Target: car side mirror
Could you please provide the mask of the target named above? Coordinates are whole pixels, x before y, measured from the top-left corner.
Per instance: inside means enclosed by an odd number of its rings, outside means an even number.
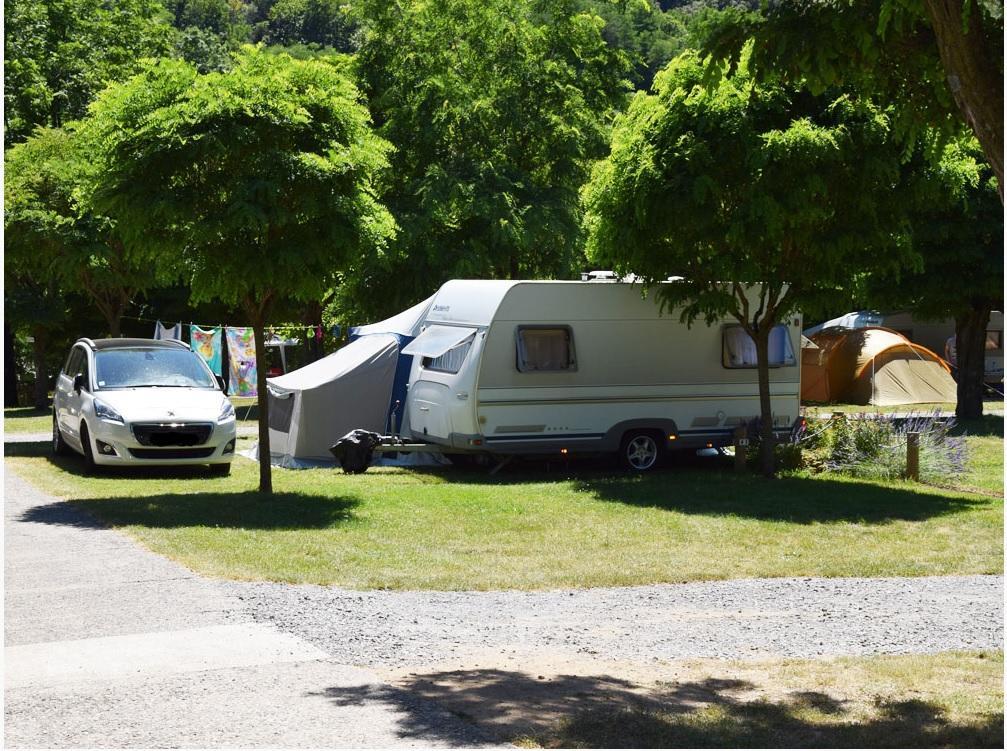
[[[74,376],[73,384],[73,388],[75,392],[79,394],[85,386],[84,375],[83,373],[79,373]]]
[[[219,388],[222,391],[226,391],[226,384],[223,376],[215,374],[215,378]]]

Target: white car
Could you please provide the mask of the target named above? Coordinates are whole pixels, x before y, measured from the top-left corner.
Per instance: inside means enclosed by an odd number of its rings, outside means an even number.
[[[214,474],[227,475],[235,453],[236,433],[235,410],[222,390],[222,384],[198,354],[177,340],[116,339],[80,339],[75,343],[57,380],[53,401],[53,452],[64,455],[70,448],[82,454],[89,468],[95,465],[145,465],[150,466],[208,464]]]

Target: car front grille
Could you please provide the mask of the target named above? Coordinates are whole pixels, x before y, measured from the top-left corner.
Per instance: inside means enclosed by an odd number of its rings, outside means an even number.
[[[204,444],[208,441],[213,430],[213,425],[209,423],[134,423],[131,427],[137,442],[144,446],[166,447],[173,446],[196,446]]]
[[[130,448],[129,451],[132,456],[139,459],[152,459],[156,460],[161,459],[165,460],[172,459],[197,459],[206,458],[213,454],[214,448],[196,448],[156,449]]]

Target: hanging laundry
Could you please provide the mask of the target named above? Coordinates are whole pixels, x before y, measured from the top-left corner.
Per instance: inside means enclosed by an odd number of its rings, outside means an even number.
[[[209,329],[202,329],[195,325],[190,325],[190,345],[192,350],[201,356],[216,375],[223,375],[222,366],[222,331],[220,327],[216,327]]]
[[[180,322],[170,327],[166,326],[159,320],[156,321],[154,340],[172,339],[182,341],[182,326]]]
[[[257,396],[257,383],[256,352],[253,331],[252,327],[227,327],[226,333],[229,361],[229,396]]]

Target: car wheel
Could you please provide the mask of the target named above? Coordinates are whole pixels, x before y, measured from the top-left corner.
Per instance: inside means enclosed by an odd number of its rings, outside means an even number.
[[[215,464],[209,465],[209,471],[211,476],[220,477],[225,477],[229,475],[231,470],[231,463],[230,462],[223,464]]]
[[[80,429],[80,436],[82,447],[85,466],[89,472],[94,472],[97,466],[95,462],[89,434],[86,423],[82,421]]]
[[[54,456],[64,456],[70,453],[69,447],[64,440],[58,425],[57,417],[54,413],[52,424],[52,452]]]
[[[653,433],[637,431],[629,433],[624,437],[620,451],[620,458],[623,465],[626,469],[636,472],[646,472],[657,466],[663,453],[662,448]]]

